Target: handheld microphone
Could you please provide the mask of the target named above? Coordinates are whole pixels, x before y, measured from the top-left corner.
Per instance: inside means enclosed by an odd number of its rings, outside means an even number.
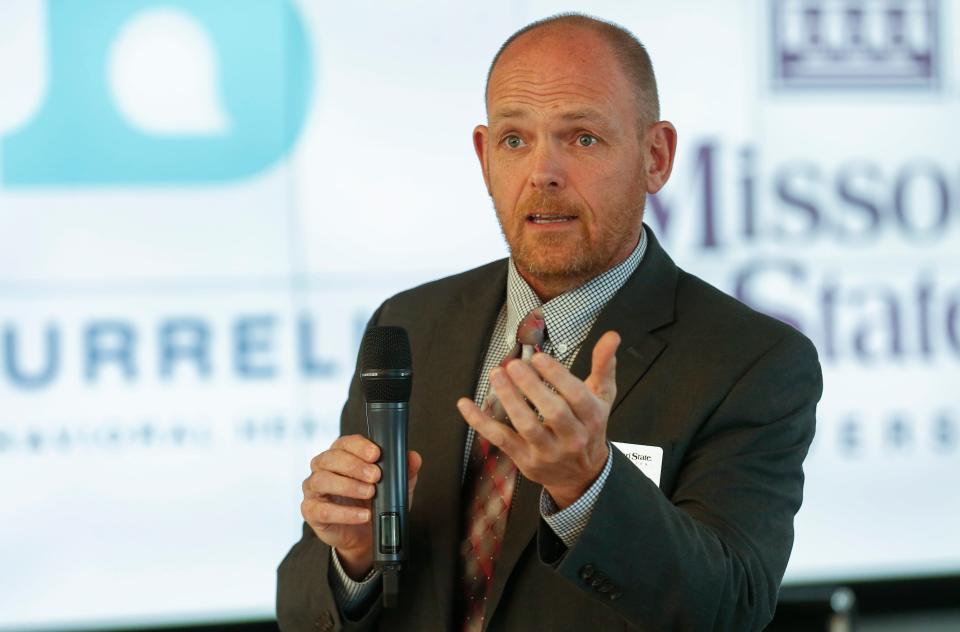
[[[383,601],[385,607],[392,607],[398,604],[399,582],[398,572],[406,561],[409,546],[407,508],[408,487],[407,480],[407,439],[408,405],[412,384],[412,363],[409,339],[406,330],[401,327],[379,326],[368,328],[361,345],[360,377],[364,393],[366,418],[369,438],[380,448],[380,457],[377,463],[383,471],[373,499],[373,525],[374,567],[383,572]]]

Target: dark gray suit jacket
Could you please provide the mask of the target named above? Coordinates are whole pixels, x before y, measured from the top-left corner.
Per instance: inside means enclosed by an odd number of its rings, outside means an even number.
[[[539,519],[540,486],[522,479],[512,508],[488,607],[487,630],[759,630],[771,619],[793,539],[793,519],[802,502],[803,462],[814,433],[816,404],[823,388],[815,347],[796,330],[752,310],[677,267],[647,228],[650,240],[644,260],[619,293],[606,305],[571,369],[582,379],[589,374],[592,348],[603,331],[617,330],[622,337],[617,369],[617,395],[608,425],[609,440],[663,447],[664,453],[660,489],[615,449],[612,470],[583,535],[569,551]],[[341,629],[350,630],[431,631],[457,629],[452,619],[460,526],[460,484],[466,426],[454,405],[459,396],[472,396],[497,313],[505,298],[506,261],[500,261],[399,294],[382,304],[371,323],[404,326],[411,336],[415,380],[410,405],[409,445],[425,457],[411,513],[412,554],[401,584],[401,607],[386,611],[376,603],[361,621],[349,621],[338,612],[328,581],[330,551],[305,524],[302,537],[279,566],[277,608],[279,626],[286,632]],[[365,433],[362,394],[355,376],[341,420],[342,434]]]

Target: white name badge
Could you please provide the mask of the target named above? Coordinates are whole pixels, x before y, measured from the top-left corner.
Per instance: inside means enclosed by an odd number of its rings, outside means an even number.
[[[661,475],[663,455],[663,447],[617,442],[610,442],[615,446],[645,475],[659,487]]]

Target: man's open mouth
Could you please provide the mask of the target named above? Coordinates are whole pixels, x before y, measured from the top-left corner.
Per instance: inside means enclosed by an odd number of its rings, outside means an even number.
[[[577,217],[573,215],[543,214],[532,214],[527,216],[526,220],[538,224],[558,223],[570,221],[577,219]]]

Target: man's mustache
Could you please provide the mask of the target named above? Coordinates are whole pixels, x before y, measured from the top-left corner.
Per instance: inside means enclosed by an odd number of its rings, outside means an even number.
[[[517,208],[519,217],[521,221],[532,215],[547,215],[571,217],[580,217],[583,213],[583,209],[579,204],[565,200],[555,196],[545,195],[538,192],[521,201]]]

